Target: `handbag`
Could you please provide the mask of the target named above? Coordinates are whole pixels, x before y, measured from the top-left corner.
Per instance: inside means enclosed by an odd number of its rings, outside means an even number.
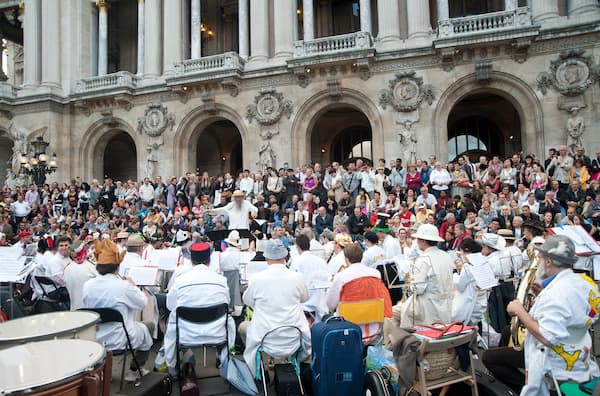
[[[220,375],[228,381],[232,385],[242,393],[253,396],[258,394],[258,390],[252,374],[249,368],[245,362],[238,359],[229,354],[228,354],[227,358],[221,366],[220,371]]]

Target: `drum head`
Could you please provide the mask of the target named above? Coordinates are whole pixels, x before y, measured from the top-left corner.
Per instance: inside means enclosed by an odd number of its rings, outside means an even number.
[[[3,344],[14,344],[20,342],[27,342],[51,338],[70,332],[76,332],[81,329],[86,328],[99,322],[100,319],[98,314],[94,312],[82,311],[66,311],[41,314],[29,316],[0,323],[0,347]]]
[[[104,347],[96,342],[84,340],[72,340],[54,340],[34,342],[5,349],[0,354],[0,394],[31,390],[63,381],[81,374],[94,367],[104,359],[105,355]]]

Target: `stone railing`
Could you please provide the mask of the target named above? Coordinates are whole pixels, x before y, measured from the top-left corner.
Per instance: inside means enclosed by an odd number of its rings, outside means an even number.
[[[295,42],[294,58],[299,58],[315,56],[319,55],[349,52],[360,50],[368,49],[372,47],[372,39],[369,33],[365,32],[356,32],[354,33],[325,37],[307,41],[299,41]]]
[[[226,53],[194,59],[190,59],[175,63],[175,76],[179,77],[189,75],[193,75],[231,70],[243,70],[244,61],[236,52],[228,52]]]
[[[449,38],[458,36],[479,34],[503,30],[528,27],[532,25],[532,17],[531,12],[528,7],[520,7],[513,10],[497,12],[465,17],[455,18],[439,22],[438,33],[439,38]]]
[[[134,90],[137,85],[137,77],[131,73],[126,71],[122,71],[102,76],[97,76],[85,78],[77,81],[75,87],[75,93],[83,93],[121,89]]]
[[[12,99],[12,98],[16,97],[17,92],[17,88],[8,82],[0,81],[0,98]]]

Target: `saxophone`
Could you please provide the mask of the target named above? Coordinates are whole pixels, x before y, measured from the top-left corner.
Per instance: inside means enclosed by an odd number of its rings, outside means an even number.
[[[538,257],[535,251],[532,249],[527,252],[530,259],[530,265],[523,275],[517,291],[516,299],[522,303],[526,311],[529,311],[533,304],[535,297],[529,294],[529,292],[536,279],[536,275],[539,263]],[[510,326],[511,334],[509,345],[518,351],[522,350],[524,341],[525,329],[518,317],[512,317]]]

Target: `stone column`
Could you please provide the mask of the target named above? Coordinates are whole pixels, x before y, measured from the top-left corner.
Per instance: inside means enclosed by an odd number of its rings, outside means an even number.
[[[268,59],[269,53],[269,28],[268,24],[269,16],[269,4],[268,0],[252,0],[250,6],[250,19],[252,28],[251,37],[251,53],[250,62],[264,62]]]
[[[448,20],[449,18],[449,4],[448,0],[437,0],[437,18],[438,22],[441,21]],[[512,0],[506,0],[507,2]]]
[[[238,19],[239,27],[238,25],[239,35],[239,55],[244,58],[247,59],[249,55],[249,9],[248,0],[238,0]]]
[[[144,42],[145,50],[144,75],[151,78],[155,78],[161,75],[161,66],[162,62],[161,55],[163,47],[162,42],[161,15],[161,0],[145,0],[145,25],[148,29],[145,29]]]
[[[98,7],[98,75],[102,76],[107,74],[108,62],[108,19],[107,15],[108,9],[108,0],[96,0],[96,4]]]
[[[197,59],[201,57],[201,0],[192,0],[191,3],[191,59]]]
[[[298,0],[292,0],[292,5],[294,12],[293,33],[293,41],[295,42],[299,40],[299,33],[298,12]]]
[[[61,58],[60,53],[60,45],[61,41],[60,28],[60,2],[54,2],[42,1],[42,37],[51,38],[42,41],[42,76],[41,81],[43,85],[54,87],[60,87],[60,78],[61,74],[60,65]]]
[[[365,32],[372,33],[371,10],[370,0],[360,0],[359,4],[360,10],[360,31]]]
[[[381,43],[383,48],[388,48],[400,43],[400,6],[398,1],[380,1],[377,2],[379,27],[378,40]]]
[[[582,16],[584,15],[589,16],[596,16],[600,15],[600,5],[597,0],[570,0],[568,3],[568,16]]]
[[[408,31],[408,39],[429,39],[431,30],[429,6],[429,2],[422,0],[407,0],[407,9]]]
[[[224,33],[223,47],[224,52],[234,51],[233,50],[233,18],[230,13],[226,13],[223,18],[224,28]]]
[[[293,53],[293,41],[295,22],[297,18],[296,10],[293,6],[293,2],[289,0],[284,1],[274,1],[274,30],[276,33],[274,39],[274,58],[285,59],[291,57]]]
[[[518,0],[505,0],[505,5],[504,9],[507,11],[514,10],[518,8]]]
[[[174,75],[174,63],[183,60],[183,52],[182,41],[183,37],[182,20],[182,0],[169,0],[164,8],[163,27],[163,75]]]
[[[24,85],[27,87],[32,87],[40,84],[41,76],[41,46],[40,13],[41,11],[40,0],[25,0],[24,28]]]
[[[4,73],[3,68],[3,52],[1,43],[3,38],[1,32],[0,33],[0,83],[8,80],[8,76]],[[8,61],[8,64],[10,64],[10,58]],[[10,69],[9,72],[10,74]]]
[[[314,17],[313,0],[303,0],[303,40],[307,41],[308,40],[314,40]]]
[[[144,73],[144,52],[145,41],[144,37],[145,33],[145,5],[144,0],[138,0],[138,20],[137,43],[137,74],[140,75]]]
[[[539,23],[547,20],[554,19],[559,17],[558,10],[558,0],[532,0],[532,5],[533,23]]]

